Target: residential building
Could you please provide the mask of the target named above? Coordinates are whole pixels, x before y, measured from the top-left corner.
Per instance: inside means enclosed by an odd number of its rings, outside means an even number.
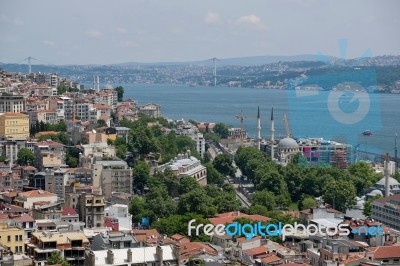
[[[13,253],[22,254],[25,252],[25,247],[24,243],[26,239],[25,238],[25,233],[24,229],[19,228],[14,225],[10,225],[7,220],[3,220],[1,221],[0,222],[0,244],[10,249]]]
[[[16,113],[6,112],[8,113],[4,113],[0,114],[0,138],[13,139],[25,139],[30,136],[29,135],[29,116],[25,114],[20,113]]]
[[[35,202],[33,205],[32,215],[35,220],[46,220],[57,221],[61,219],[62,213],[62,204],[58,202],[54,203],[51,203],[43,201],[41,202]]]
[[[78,265],[85,265],[85,254],[84,256],[85,248],[89,245],[89,241],[83,232],[70,232],[66,231],[60,232],[54,232],[45,231],[41,232],[33,232],[30,243],[28,246],[28,253],[32,258],[35,265],[45,265],[47,258],[50,257],[52,252],[58,252],[67,260],[69,264],[73,266]]]
[[[75,106],[75,116],[79,117],[80,120],[85,121],[89,121],[91,116],[90,111],[93,110],[93,104],[91,103],[77,103]],[[96,113],[97,115],[97,112]]]
[[[56,169],[58,170],[48,171],[48,172],[45,177],[45,190],[55,194],[58,196],[59,202],[64,202],[65,196],[65,185],[67,184],[68,178],[68,170],[66,169]]]
[[[88,156],[93,157],[112,157],[116,156],[115,147],[104,142],[105,143],[99,143],[83,144],[81,145],[82,149],[82,155],[88,157]]]
[[[53,110],[37,110],[33,111],[30,111],[29,114],[30,127],[35,126],[38,122],[40,123],[41,122],[51,124],[55,124],[59,122],[60,121],[60,117],[58,115],[57,111]]]
[[[143,114],[149,117],[156,118],[160,117],[161,116],[160,109],[161,109],[160,105],[154,103],[151,103],[141,106],[138,107],[138,110],[140,114]]]
[[[132,171],[125,161],[118,159],[111,160],[98,160],[92,165],[93,173],[93,186],[98,187],[102,189],[104,195],[107,197],[111,196],[112,192],[123,192],[128,193],[132,192],[132,187],[133,183],[132,176]]]
[[[21,95],[0,95],[0,113],[9,113],[7,112],[14,113],[18,113],[26,111],[26,99]]]
[[[91,244],[91,248],[93,251],[109,249],[118,249],[131,248],[138,247],[139,244],[137,242],[133,235],[129,233],[118,232],[108,231],[109,232],[105,232],[95,235],[92,240]]]
[[[155,265],[153,266],[170,265],[172,266],[177,265],[181,265],[180,256],[180,248],[169,245],[167,246],[146,247],[115,249],[101,250],[97,251],[87,250],[85,253],[85,266],[104,266],[113,265],[117,266],[134,265]]]
[[[196,151],[201,155],[199,156],[203,157],[206,151],[205,148],[205,142],[206,142],[204,137],[202,133],[197,133],[197,134],[192,137],[192,138],[196,143]]]
[[[44,202],[55,203],[59,200],[58,199],[57,195],[47,191],[41,190],[31,190],[33,191],[22,192],[18,193],[17,198],[16,196],[15,201],[16,205],[22,207],[26,209],[32,209],[35,202]]]
[[[132,216],[129,212],[129,207],[128,205],[120,204],[115,204],[110,206],[105,209],[105,217],[117,219],[118,220],[119,228],[120,231],[128,231],[132,230]]]
[[[14,139],[3,140],[5,141],[0,141],[0,154],[1,154],[7,157],[11,163],[12,164],[16,164],[17,162],[17,156],[20,149],[25,148],[26,143],[26,139],[18,139],[12,138]],[[29,162],[32,163],[34,162]]]
[[[36,158],[35,165],[38,169],[42,171],[45,169],[51,169],[55,168],[66,167],[65,162],[65,152],[64,145],[50,140],[46,140],[48,141],[38,142],[34,144],[34,151]]]
[[[72,223],[76,223],[79,222],[79,215],[74,208],[68,207],[63,207],[63,209],[61,215],[61,221]]]
[[[383,223],[385,225],[397,230],[400,230],[400,194],[397,194],[381,198],[372,202],[372,213],[371,217],[376,221]]]
[[[104,227],[104,213],[105,203],[104,196],[83,193],[79,197],[76,209],[77,208],[81,221],[85,222],[86,228],[100,227]]]
[[[340,223],[343,219],[343,214],[340,212],[327,206],[326,207],[322,207],[307,209],[300,211],[300,220],[303,224],[307,225],[311,223],[312,223],[313,219],[315,221],[321,219],[329,219],[336,220],[342,218],[341,220],[336,223]]]
[[[23,229],[25,233],[24,234],[24,238],[25,242],[29,241],[30,238],[32,233],[36,230],[36,221],[31,215],[27,214],[23,214],[21,215],[16,217],[12,219],[12,223],[13,221],[17,227]]]

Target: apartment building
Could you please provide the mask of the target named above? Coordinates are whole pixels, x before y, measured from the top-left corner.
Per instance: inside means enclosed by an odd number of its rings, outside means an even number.
[[[57,168],[66,166],[65,163],[65,152],[64,145],[53,141],[49,140],[47,141],[39,142],[34,144],[34,152],[36,157],[35,166],[40,170]]]
[[[376,221],[383,223],[385,225],[397,230],[400,230],[400,194],[396,194],[391,196],[386,197],[375,200],[372,204],[372,218]]]
[[[17,227],[17,226],[9,224],[9,220],[4,220],[0,221],[0,244],[10,249],[13,253],[22,254],[25,252],[25,244],[24,246],[25,238],[25,231],[22,229]]]
[[[29,116],[25,114],[19,113],[15,113],[8,112],[0,114],[0,138],[11,139],[25,139],[30,136],[29,135]]]
[[[87,228],[100,227],[104,227],[104,215],[105,201],[104,196],[91,194],[82,193],[78,198],[78,202],[76,207],[80,218],[85,224]]]
[[[26,111],[26,99],[21,95],[0,95],[0,113],[8,113],[6,112],[14,113],[18,113]]]
[[[83,232],[75,232],[71,231],[55,232],[44,231],[42,232],[34,232],[31,237],[31,240],[28,246],[28,253],[32,258],[35,265],[45,265],[47,258],[50,257],[52,252],[58,252],[68,261],[70,265],[84,265],[84,254],[85,248],[89,245],[89,241]]]

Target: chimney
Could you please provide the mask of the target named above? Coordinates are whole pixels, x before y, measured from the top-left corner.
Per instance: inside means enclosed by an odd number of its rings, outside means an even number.
[[[163,250],[161,246],[159,244],[156,248],[156,255],[159,261],[159,265],[163,265]]]
[[[181,265],[181,258],[180,260],[181,254],[181,249],[178,245],[174,245],[173,250],[174,253],[176,257],[177,261],[177,265]]]
[[[128,249],[127,254],[127,262],[132,262],[132,253],[131,249]]]
[[[85,254],[88,257],[85,257],[85,261],[89,262],[88,263],[84,265],[95,266],[95,255],[93,251],[91,250],[87,250]]]
[[[107,254],[107,260],[109,264],[114,264],[114,254],[112,250],[110,249],[108,249]]]
[[[188,159],[191,159],[191,151],[188,149],[187,151]]]
[[[388,197],[389,195],[389,191],[390,193],[389,188],[389,156],[387,152],[386,157],[384,170],[385,184],[385,197]]]

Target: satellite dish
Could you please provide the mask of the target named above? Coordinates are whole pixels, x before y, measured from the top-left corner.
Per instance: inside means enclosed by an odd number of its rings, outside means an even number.
[[[95,129],[92,129],[93,134],[94,133],[97,133]]]

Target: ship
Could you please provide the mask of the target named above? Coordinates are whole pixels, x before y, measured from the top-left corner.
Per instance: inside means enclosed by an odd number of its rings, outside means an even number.
[[[373,135],[372,131],[368,130],[365,130],[362,134],[365,136],[369,136]]]

